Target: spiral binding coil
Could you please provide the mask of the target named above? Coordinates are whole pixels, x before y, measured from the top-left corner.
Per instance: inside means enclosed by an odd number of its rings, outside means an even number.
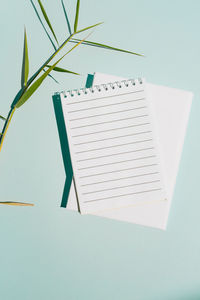
[[[94,93],[96,91],[100,92],[103,91],[107,91],[110,89],[114,90],[115,89],[117,88],[128,87],[131,85],[135,86],[144,83],[144,79],[140,78],[136,79],[132,79],[119,81],[116,81],[112,83],[103,84],[97,85],[92,86],[94,87],[87,88],[83,88],[65,91],[62,92],[64,96],[64,98],[67,98],[68,96],[72,97],[76,95],[80,96],[81,95],[90,93]]]

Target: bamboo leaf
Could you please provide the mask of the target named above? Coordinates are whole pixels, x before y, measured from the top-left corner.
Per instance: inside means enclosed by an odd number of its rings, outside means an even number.
[[[46,12],[42,3],[41,0],[38,0],[39,5],[41,9],[43,15],[52,33],[57,43],[58,43],[58,41],[52,26]]]
[[[6,121],[6,117],[5,119],[2,115],[0,115],[0,119],[4,120],[5,121]]]
[[[23,87],[27,85],[28,76],[29,72],[29,66],[28,49],[27,40],[26,29],[24,29],[24,42],[23,59],[22,65],[21,80],[21,87]]]
[[[62,72],[69,73],[77,75],[81,75],[79,73],[73,72],[69,70],[67,70],[63,68],[58,67],[54,67],[53,71]],[[46,66],[50,68],[52,66],[48,65]]]
[[[7,201],[0,201],[0,205],[4,205],[19,206],[34,206],[34,204],[28,203],[19,202]]]
[[[74,32],[78,31],[77,30],[78,22],[79,14],[80,0],[77,0],[76,11],[75,19],[74,24]]]
[[[48,74],[48,75],[52,80],[58,84],[60,83],[50,74]]]
[[[62,5],[63,9],[67,24],[69,33],[71,36],[72,33],[70,24],[67,13],[65,7],[63,0],[61,0]]]
[[[84,45],[93,46],[94,46],[106,49],[111,50],[127,53],[139,56],[144,56],[144,55],[130,51],[122,49],[121,49],[107,45],[95,42],[90,41],[86,41],[86,39],[83,43]],[[73,39],[69,42],[79,42],[79,39]]]
[[[79,42],[72,48],[66,53],[58,60],[41,76],[29,87],[16,104],[16,108],[18,108],[24,104],[32,95],[39,87],[47,76],[65,56],[73,50],[85,40],[88,36],[87,37]]]
[[[77,31],[76,30],[76,34],[77,34],[84,31],[88,30],[99,25],[103,24],[105,22],[100,22],[96,24],[90,26]]]
[[[107,49],[108,48],[98,45],[94,45],[87,42],[83,42],[82,44],[84,45],[91,46],[103,49]],[[78,39],[73,39],[69,41],[72,43],[78,43]]]
[[[54,49],[55,51],[56,49],[56,47],[49,34],[47,31],[47,30],[42,20],[41,19],[37,9],[35,5],[32,0],[30,0],[31,3],[36,14],[38,19],[39,19],[39,21],[41,24],[44,30],[52,45]]]

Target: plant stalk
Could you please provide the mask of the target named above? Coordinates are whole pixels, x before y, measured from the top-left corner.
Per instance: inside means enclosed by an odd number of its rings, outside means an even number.
[[[15,111],[16,107],[11,107],[11,108],[9,112],[3,128],[0,138],[0,152],[1,150],[3,145],[4,139],[6,134],[12,118]]]

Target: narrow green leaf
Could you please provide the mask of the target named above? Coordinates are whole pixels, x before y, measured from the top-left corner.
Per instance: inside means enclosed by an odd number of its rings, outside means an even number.
[[[70,24],[68,16],[66,10],[63,0],[61,0],[62,5],[63,9],[67,24],[69,33],[71,36],[72,33]]]
[[[67,70],[63,68],[58,67],[54,67],[53,71],[62,72],[69,73],[77,75],[81,75],[78,73]],[[46,66],[50,68],[52,66],[48,65]]]
[[[144,55],[130,51],[122,49],[121,49],[114,47],[103,44],[90,41],[86,41],[86,39],[83,43],[84,45],[93,46],[94,46],[106,49],[111,50],[127,53],[139,56],[144,56]],[[69,42],[79,42],[79,39],[73,39]]]
[[[96,45],[91,44],[87,42],[83,42],[82,44],[84,45],[91,46],[103,49],[107,49],[107,48],[102,46]],[[77,40],[73,39],[69,41],[72,43],[78,43],[78,40],[76,39]]]
[[[24,42],[23,59],[22,65],[21,80],[21,87],[23,87],[27,85],[28,76],[29,72],[29,66],[28,49],[27,40],[26,29],[24,29]]]
[[[52,26],[48,17],[45,10],[43,5],[41,1],[42,0],[38,0],[38,2],[44,17],[53,35],[57,43],[58,43],[58,41]]]
[[[0,119],[4,120],[5,121],[6,121],[6,117],[5,119],[2,115],[0,115]]]
[[[77,30],[77,28],[78,22],[79,14],[80,0],[77,0],[76,11],[75,19],[74,24],[74,32],[78,31]]]
[[[56,52],[56,47],[53,41],[52,40],[52,39],[49,34],[42,20],[41,19],[37,9],[35,5],[32,0],[30,0],[30,1],[35,12],[37,17],[45,32],[53,47]]]
[[[48,74],[48,78],[49,77],[55,82],[58,84],[60,83],[50,74]]]
[[[103,24],[105,22],[100,22],[96,24],[90,26],[77,31],[76,30],[76,34],[77,34],[84,31],[88,30],[99,25]]]
[[[19,206],[34,206],[34,204],[30,203],[19,202],[9,201],[0,201],[0,205],[4,205]]]
[[[66,53],[58,60],[41,76],[29,87],[16,104],[16,108],[18,108],[24,104],[32,95],[39,87],[47,76],[65,56],[73,50],[85,40],[88,36],[87,37],[79,42],[72,48]]]

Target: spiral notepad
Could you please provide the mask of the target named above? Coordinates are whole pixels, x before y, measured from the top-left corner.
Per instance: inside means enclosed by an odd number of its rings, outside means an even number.
[[[96,86],[88,89],[86,88],[60,93],[70,151],[71,160],[73,168],[75,188],[78,202],[81,213],[89,213],[128,206],[147,201],[166,201],[166,196],[163,182],[155,131],[148,99],[145,92],[145,79],[133,79]]]

